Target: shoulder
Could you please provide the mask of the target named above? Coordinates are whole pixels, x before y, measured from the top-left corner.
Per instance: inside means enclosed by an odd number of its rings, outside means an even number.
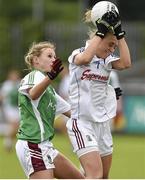
[[[31,85],[31,87],[35,84],[37,84],[46,77],[45,76],[42,72],[41,72],[37,70],[34,70],[32,71],[25,76],[24,77],[21,81],[20,86],[21,89],[22,87],[22,86],[26,88],[30,87]]]
[[[75,49],[71,54],[68,59],[69,63],[72,63],[73,62],[76,55],[83,52],[85,49],[85,47],[80,47],[82,48]]]
[[[45,75],[41,72],[37,70],[34,70],[32,71],[25,76],[24,77],[23,79],[27,79],[32,80],[35,78],[33,77],[45,77]]]

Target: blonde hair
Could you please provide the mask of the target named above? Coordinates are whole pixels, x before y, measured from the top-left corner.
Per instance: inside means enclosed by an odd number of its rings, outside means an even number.
[[[91,18],[91,10],[89,8],[85,13],[84,21],[87,23],[92,23]]]
[[[41,54],[43,49],[50,48],[55,50],[55,45],[52,43],[46,41],[44,42],[38,42],[40,43],[33,42],[29,49],[27,54],[26,54],[24,58],[25,58],[25,62],[29,69],[31,70],[33,67],[33,60],[34,56],[35,56],[39,57]]]
[[[97,28],[93,23],[91,20],[91,10],[89,9],[85,12],[84,21],[87,25],[88,24],[89,29],[88,34],[89,38],[92,39],[94,37],[97,30]]]

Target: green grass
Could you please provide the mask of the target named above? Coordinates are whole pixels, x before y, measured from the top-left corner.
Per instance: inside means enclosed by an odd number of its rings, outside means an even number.
[[[2,138],[0,138],[0,178],[5,179],[19,179],[26,178],[21,168],[16,156],[14,149],[13,152],[9,152],[5,151],[5,150],[2,145],[3,144],[2,142]]]
[[[145,178],[145,170],[144,172],[145,166],[145,136],[133,136],[135,135],[129,136],[124,136],[126,135],[122,136],[114,136],[114,148],[113,161],[110,176],[111,178],[122,179],[136,179]]]
[[[136,136],[118,135],[114,135],[114,148],[113,161],[111,170],[110,174],[110,178],[115,179],[145,179],[145,173],[144,169],[145,165],[145,136]],[[5,151],[2,145],[2,138],[0,138],[0,178],[7,179],[11,178],[18,179],[26,178],[21,168],[16,156],[15,151],[14,151],[10,153]],[[67,137],[63,135],[57,134],[54,139],[53,141],[56,147],[62,152],[72,161],[79,167],[79,163],[76,157],[72,152],[72,148]]]

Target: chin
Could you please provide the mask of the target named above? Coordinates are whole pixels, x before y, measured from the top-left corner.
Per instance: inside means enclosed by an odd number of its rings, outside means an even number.
[[[103,56],[103,59],[105,59],[111,54],[107,54]]]
[[[107,56],[103,56],[100,58],[105,59],[107,58]]]
[[[103,54],[99,56],[99,58],[106,59],[108,56],[108,54],[104,53]]]

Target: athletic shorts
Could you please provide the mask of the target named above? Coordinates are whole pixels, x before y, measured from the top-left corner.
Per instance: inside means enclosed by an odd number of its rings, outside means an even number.
[[[45,141],[39,144],[37,144],[22,140],[18,140],[16,144],[16,150],[17,156],[24,171],[27,177],[28,177],[34,172],[40,171],[43,170],[55,168],[53,161],[58,154],[59,152],[54,148],[52,143],[49,141]]]
[[[79,156],[77,157],[79,157],[89,152],[94,151],[98,151],[102,157],[107,155],[112,154],[113,150],[113,144],[111,132],[109,122],[109,120],[104,122],[98,122],[86,121],[82,121],[75,119],[69,119],[67,122],[67,129],[69,137],[73,147],[74,152]]]

